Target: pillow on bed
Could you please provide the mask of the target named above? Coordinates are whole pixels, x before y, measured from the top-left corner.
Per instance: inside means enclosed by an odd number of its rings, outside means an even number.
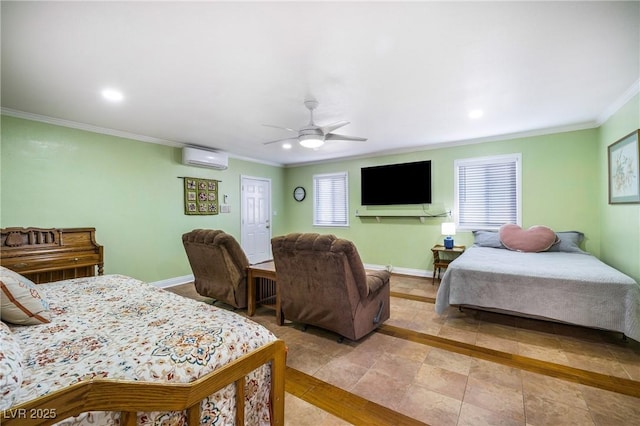
[[[474,239],[474,245],[482,247],[497,248],[505,249],[505,247],[500,240],[499,233],[496,231],[478,230],[473,231]]]
[[[11,407],[15,401],[22,384],[23,378],[23,372],[22,367],[23,355],[22,350],[7,325],[0,322],[0,411]]]
[[[526,230],[515,224],[506,224],[501,226],[499,233],[502,244],[507,248],[511,250],[525,252],[541,252],[546,251],[555,244],[558,238],[553,230],[545,226],[533,226]]]
[[[48,303],[45,298],[41,296],[41,292],[33,282],[17,273],[6,268],[0,266],[0,316],[2,320],[9,323],[25,325],[35,325],[45,323],[49,323],[51,319]]]
[[[579,246],[584,238],[584,234],[582,232],[574,231],[567,231],[563,232],[557,232],[556,234],[558,237],[559,242],[551,247],[548,251],[553,252],[559,252],[582,253],[588,253],[579,248]]]

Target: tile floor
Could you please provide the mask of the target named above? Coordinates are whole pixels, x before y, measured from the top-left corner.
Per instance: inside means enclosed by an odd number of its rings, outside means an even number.
[[[377,332],[357,342],[338,343],[334,334],[310,326],[304,333],[299,325],[288,322],[282,327],[276,326],[274,311],[260,307],[253,319],[269,328],[289,346],[287,365],[345,390],[431,425],[477,425],[500,424],[511,425],[640,425],[640,399],[622,394],[503,365]],[[624,342],[620,334],[466,309],[462,312],[453,307],[442,317],[435,314],[432,303],[397,297],[391,297],[391,317],[385,324],[470,344],[635,381],[632,386],[640,390],[640,343],[632,340]],[[294,396],[286,394],[286,424],[297,425],[340,425],[348,423]],[[393,292],[434,298],[438,288],[428,279],[393,275],[391,282]]]

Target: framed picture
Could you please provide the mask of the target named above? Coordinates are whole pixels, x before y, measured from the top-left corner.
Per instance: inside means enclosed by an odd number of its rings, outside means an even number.
[[[639,142],[640,130],[636,130],[628,135],[612,144],[608,148],[608,169],[609,191],[609,204],[623,204],[640,203],[640,174],[639,170],[640,156]]]

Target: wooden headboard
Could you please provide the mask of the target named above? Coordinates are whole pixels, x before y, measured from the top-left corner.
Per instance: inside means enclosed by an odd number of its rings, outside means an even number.
[[[94,276],[103,274],[103,247],[95,242],[95,228],[23,228],[15,227],[1,229],[0,248],[0,265],[19,273],[36,283],[43,283],[75,278]]]

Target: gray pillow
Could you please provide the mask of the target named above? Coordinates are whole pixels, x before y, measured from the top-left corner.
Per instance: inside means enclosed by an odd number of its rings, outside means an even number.
[[[475,238],[474,243],[475,246],[483,247],[498,248],[505,249],[506,247],[501,243],[500,238],[498,231],[476,230],[472,232]]]
[[[558,235],[559,242],[550,247],[547,251],[552,252],[587,253],[578,247],[584,238],[584,234],[582,232],[574,231],[567,231],[563,232],[556,232],[557,237]]]

